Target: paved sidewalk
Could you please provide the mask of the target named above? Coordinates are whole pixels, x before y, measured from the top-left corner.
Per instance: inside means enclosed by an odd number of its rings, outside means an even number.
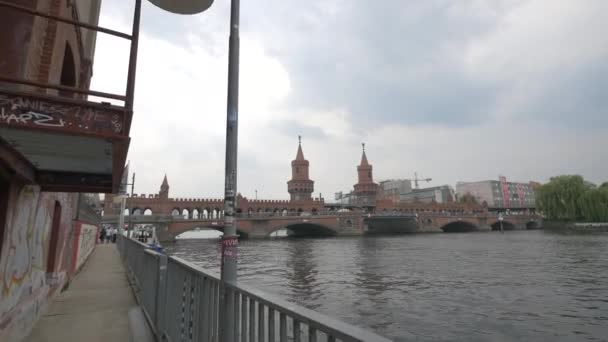
[[[137,305],[127,278],[124,267],[121,261],[116,244],[102,244],[97,246],[83,268],[72,281],[69,288],[58,296],[51,304],[49,310],[36,324],[26,342],[57,342],[84,341],[90,342],[113,341],[129,341],[131,336],[129,328],[128,310]]]

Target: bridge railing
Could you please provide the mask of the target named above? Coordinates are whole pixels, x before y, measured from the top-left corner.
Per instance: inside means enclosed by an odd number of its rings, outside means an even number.
[[[232,308],[230,313],[231,323],[220,321],[220,313],[224,308],[220,308],[220,298],[222,284],[218,275],[205,271],[194,264],[173,256],[167,256],[147,248],[143,243],[118,235],[118,246],[129,273],[137,297],[159,341],[218,341],[218,334],[221,323],[233,330],[234,341],[248,342],[277,341],[309,341],[329,342],[333,341],[356,342],[389,342],[385,338],[357,327],[344,323],[262,292],[252,287],[242,284],[232,285],[228,284],[223,290],[228,292]]]

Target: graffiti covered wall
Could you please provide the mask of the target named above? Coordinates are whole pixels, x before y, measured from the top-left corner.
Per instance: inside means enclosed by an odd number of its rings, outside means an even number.
[[[74,229],[74,242],[73,253],[74,253],[72,269],[71,270],[73,273],[79,270],[88,257],[92,252],[97,242],[99,231],[97,226],[85,223],[76,222]]]
[[[45,309],[52,296],[65,285],[71,265],[72,253],[72,221],[75,216],[76,200],[75,194],[55,193],[41,193],[39,187],[31,185],[19,186],[13,182],[10,192],[5,227],[4,241],[0,256],[0,341],[17,341],[26,336]],[[47,273],[51,231],[56,204],[60,204],[60,216],[57,232],[57,242],[55,250],[55,261],[52,273]]]

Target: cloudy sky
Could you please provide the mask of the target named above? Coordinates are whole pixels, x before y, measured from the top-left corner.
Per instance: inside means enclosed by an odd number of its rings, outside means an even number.
[[[368,157],[374,168],[374,179],[413,178],[414,172],[433,178],[433,185],[497,178],[500,173],[515,181],[544,180],[556,174],[579,174],[596,183],[608,179],[608,0],[324,0],[306,1],[284,0],[241,1],[241,67],[238,190],[245,196],[276,199],[287,199],[286,182],[290,176],[290,162],[296,155],[298,134],[302,134],[304,154],[310,162],[310,176],[315,182],[315,192],[332,201],[335,191],[348,191],[356,181],[356,168],[361,156],[361,142],[366,142]],[[156,193],[166,172],[173,197],[223,197],[224,171],[229,0],[217,0],[207,12],[194,16],[169,15],[145,1],[143,8],[132,140],[128,158],[136,175],[136,193]],[[92,89],[124,93],[128,47],[124,40],[99,35]],[[100,25],[129,32],[133,9],[123,0],[104,0]]]

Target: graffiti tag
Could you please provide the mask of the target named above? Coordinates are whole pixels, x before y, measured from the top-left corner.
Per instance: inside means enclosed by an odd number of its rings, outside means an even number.
[[[28,125],[48,127],[68,127],[97,132],[110,132],[116,134],[122,133],[124,128],[123,118],[118,114],[116,109],[109,108],[107,109],[93,107],[85,105],[74,105],[58,103],[16,96],[11,96],[0,94],[0,123],[22,125]]]
[[[0,119],[8,124],[14,123],[21,124],[27,124],[31,123],[35,125],[51,127],[64,127],[65,123],[63,119],[59,118],[55,118],[54,116],[47,114],[30,111],[23,113],[13,113],[7,114],[4,108],[0,108]]]

